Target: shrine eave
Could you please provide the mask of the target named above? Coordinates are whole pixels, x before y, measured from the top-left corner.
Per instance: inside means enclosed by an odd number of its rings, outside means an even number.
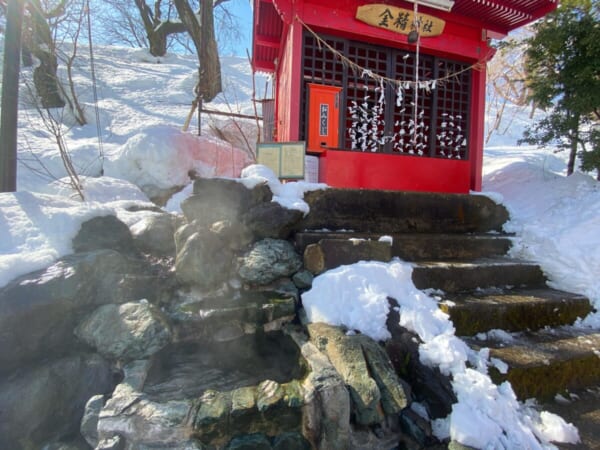
[[[503,36],[515,29],[519,28],[540,18],[552,11],[558,6],[560,0],[456,0],[450,13],[441,13],[444,17],[470,24],[478,24],[482,29],[487,30],[498,36]],[[291,19],[291,4],[296,3],[289,0],[254,0],[253,57],[253,69],[257,72],[264,72],[271,73],[275,71],[281,43],[282,34],[286,25]],[[381,0],[380,2],[406,7],[411,7],[412,2],[400,0]],[[331,9],[343,8],[346,1],[340,0],[326,3]],[[322,1],[304,0],[305,3],[323,3]],[[378,3],[374,0],[366,3]],[[326,28],[326,23],[321,25]]]

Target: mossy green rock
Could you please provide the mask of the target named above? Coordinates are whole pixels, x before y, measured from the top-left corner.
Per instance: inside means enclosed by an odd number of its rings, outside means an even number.
[[[330,361],[346,383],[351,396],[356,421],[362,425],[369,425],[378,423],[384,418],[380,406],[381,394],[376,382],[369,375],[369,369],[364,358],[363,350],[359,342],[351,336],[346,336],[342,329],[322,323],[308,324],[309,335],[311,339],[320,350],[326,353]]]

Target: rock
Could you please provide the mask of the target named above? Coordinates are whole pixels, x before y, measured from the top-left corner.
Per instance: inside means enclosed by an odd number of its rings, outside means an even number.
[[[267,238],[287,239],[289,236],[295,224],[301,220],[303,216],[302,212],[298,210],[286,208],[276,202],[271,202],[260,204],[251,209],[243,215],[242,221],[251,232],[256,240]]]
[[[246,247],[254,240],[251,231],[243,224],[239,222],[232,222],[228,220],[224,220],[213,223],[210,227],[210,231],[213,233],[232,250],[237,251]]]
[[[355,449],[376,450],[422,450],[421,446],[407,444],[405,437],[400,430],[397,430],[396,427],[360,427],[353,428],[350,437],[350,444],[349,448]]]
[[[190,223],[185,223],[178,227],[174,235],[174,239],[176,248],[176,254],[178,254],[183,248],[186,242],[193,234],[204,229],[196,222],[192,222]]]
[[[136,248],[145,253],[160,257],[175,256],[175,245],[174,236],[176,229],[177,217],[168,213],[161,214],[153,214],[145,217],[131,227],[131,231]]]
[[[205,288],[214,288],[228,280],[230,277],[230,270],[234,253],[223,243],[217,234],[207,230],[199,232],[196,232],[190,235],[178,251],[176,259],[175,268],[177,278],[182,284],[195,285]]]
[[[196,341],[200,340],[217,341],[228,340],[244,334],[253,333],[261,328],[265,331],[274,331],[281,328],[284,323],[291,322],[295,317],[295,299],[287,296],[282,296],[272,292],[244,293],[234,298],[226,296],[184,303],[173,308],[170,313],[173,323],[173,330],[180,341]]]
[[[223,393],[211,390],[207,390],[200,399],[200,406],[197,414],[194,420],[194,429],[202,431],[201,438],[203,440],[212,441],[217,440],[221,441],[227,437],[226,433],[228,431],[224,425],[228,417],[231,407],[232,398],[230,392]]]
[[[141,274],[139,261],[128,258],[112,250],[102,250],[94,252],[70,255],[62,259],[45,269],[17,278],[0,290],[0,360],[0,372],[7,372],[16,368],[19,364],[23,364],[52,356],[63,356],[77,348],[77,342],[73,338],[73,330],[82,318],[99,305],[110,302],[124,302],[122,295],[132,295],[152,289],[152,295],[158,295],[160,288],[145,278],[137,279]]]
[[[80,430],[81,434],[85,439],[88,444],[92,447],[96,447],[99,441],[97,428],[99,415],[104,403],[104,395],[95,395],[89,399],[85,406],[83,417],[81,421]]]
[[[173,273],[165,273],[160,268],[152,273],[130,274],[113,275],[109,274],[106,279],[100,281],[99,293],[103,293],[102,302],[96,302],[107,304],[107,303],[120,304],[136,299],[146,298],[151,304],[160,304],[170,299],[174,290],[178,287]]]
[[[468,446],[462,444],[456,441],[451,441],[448,445],[448,450],[476,450],[475,448]]]
[[[200,443],[193,440],[188,440],[190,441],[171,443],[173,444],[166,444],[157,446],[155,445],[146,445],[142,444],[138,446],[136,450],[211,450]]]
[[[117,435],[112,437],[103,439],[99,442],[95,448],[95,450],[125,450],[126,442],[121,436]]]
[[[171,333],[166,319],[161,312],[145,300],[117,305],[112,304],[102,306],[95,311],[76,328],[75,334],[86,343],[94,348],[102,355],[109,359],[128,360],[144,359],[155,353],[169,343],[171,339]]]
[[[295,433],[285,433],[281,435],[275,437],[272,444],[273,450],[310,450],[310,445],[306,439],[299,433]]]
[[[231,411],[230,415],[234,420],[239,417],[245,415],[256,407],[256,388],[252,386],[247,387],[242,387],[235,390],[231,392],[231,396],[232,402]]]
[[[40,447],[44,450],[90,450],[90,447],[83,438],[77,436],[70,439],[57,441],[44,444]]]
[[[381,393],[376,383],[369,375],[369,369],[364,358],[363,350],[359,342],[346,334],[339,328],[322,323],[312,323],[307,326],[311,341],[322,351],[326,353],[329,359],[347,385],[351,396],[353,408],[357,423],[363,425],[371,425],[380,423],[384,418],[380,407]]]
[[[187,442],[191,439],[191,427],[189,422],[194,406],[192,400],[169,401],[162,403],[150,401],[145,395],[133,389],[128,385],[122,382],[115,390],[112,397],[107,401],[99,416],[98,427],[98,433],[100,440],[109,439],[117,435],[123,437],[131,447],[147,445],[152,448],[161,446],[168,447],[172,444]]]
[[[0,448],[13,450],[35,448],[41,448],[41,444],[57,438],[77,433],[87,400],[95,394],[108,394],[113,388],[113,375],[109,364],[98,355],[82,354],[49,362],[46,361],[35,367],[21,371],[13,376],[0,382],[0,400],[2,419],[0,423]]]
[[[362,348],[369,370],[370,375],[375,381],[381,393],[381,400],[384,411],[388,415],[395,415],[399,413],[408,406],[411,395],[410,386],[398,377],[392,364],[386,352],[377,342],[365,335],[357,335],[350,338],[359,342]]]
[[[83,223],[78,233],[72,241],[73,248],[75,252],[86,252],[103,249],[110,249],[124,253],[135,253],[135,248],[132,235],[128,227],[116,217],[112,215],[107,215],[93,218]]]
[[[310,271],[306,270],[302,270],[293,275],[292,280],[298,289],[311,289],[314,277]]]
[[[272,447],[268,438],[264,434],[258,433],[253,434],[234,437],[225,448],[225,450],[272,450]]]
[[[290,276],[299,270],[302,265],[300,258],[296,253],[292,245],[288,241],[269,239],[269,238],[260,241],[253,245],[251,249],[240,259],[240,264],[239,275],[243,280],[252,284],[266,285],[280,278]]]
[[[303,389],[305,393],[305,403],[303,407],[303,434],[313,448],[333,450],[345,450],[349,448],[350,430],[350,397],[344,381],[328,359],[313,343],[309,342],[304,334],[292,328],[288,328],[287,332],[300,349],[301,354],[308,364],[310,371],[303,381]]]
[[[181,204],[181,208],[188,222],[197,221],[201,226],[208,227],[217,221],[226,220],[233,222],[239,221],[242,214],[250,208],[260,203],[270,201],[273,196],[267,184],[262,184],[250,189],[246,188],[242,183],[228,179],[214,178],[210,179],[200,178],[194,182],[194,194],[186,199]]]
[[[394,307],[395,301],[391,301],[392,305],[386,325],[392,336],[385,344],[385,348],[397,373],[410,385],[416,401],[424,403],[427,407],[429,416],[433,419],[444,418],[451,413],[453,404],[458,402],[448,377],[442,374],[439,369],[426,366],[420,362],[419,351],[420,339],[418,335],[399,325],[400,321],[399,313]]]
[[[409,408],[404,410],[400,416],[400,424],[405,433],[412,437],[418,443],[421,448],[426,447],[437,443],[437,439],[433,435],[430,422],[421,417]]]
[[[284,392],[282,386],[278,383],[271,380],[267,380],[259,384],[257,391],[257,400],[256,404],[259,411],[262,412],[276,405],[283,400]]]

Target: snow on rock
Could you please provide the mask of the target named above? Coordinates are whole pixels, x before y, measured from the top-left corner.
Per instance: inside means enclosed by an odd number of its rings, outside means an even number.
[[[60,257],[72,252],[71,242],[79,230],[82,223],[96,216],[113,214],[113,208],[100,203],[84,203],[62,197],[26,192],[0,193],[0,221],[3,231],[0,243],[0,288],[11,280],[21,275],[46,267]]]
[[[71,242],[78,232],[82,223],[96,216],[115,215],[127,225],[132,225],[152,212],[130,212],[126,209],[134,205],[138,206],[155,207],[135,185],[123,180],[119,180],[108,177],[80,177],[86,202],[81,201],[66,179],[58,180],[47,187],[52,194],[35,193],[26,191],[0,194],[0,222],[3,232],[0,242],[0,288],[11,280],[21,275],[46,267],[59,258],[73,252]]]
[[[386,327],[386,322],[390,307],[387,300],[388,295],[398,298],[390,292],[396,292],[404,286],[402,282],[405,277],[405,272],[400,264],[390,267],[384,263],[374,262],[362,262],[356,265],[344,266],[328,271],[314,279],[312,288],[302,295],[302,303],[310,322],[324,322],[338,326],[343,325],[354,330],[358,330],[376,340],[384,340],[392,337]]]
[[[286,208],[299,210],[306,215],[309,211],[309,206],[303,199],[305,193],[309,191],[323,189],[328,187],[324,184],[319,183],[293,182],[282,183],[271,169],[263,165],[255,164],[245,168],[242,172],[240,181],[248,188],[252,188],[258,184],[267,182],[273,194],[273,200]]]

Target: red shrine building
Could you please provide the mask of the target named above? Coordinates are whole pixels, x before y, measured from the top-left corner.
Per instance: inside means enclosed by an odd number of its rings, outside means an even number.
[[[254,0],[253,71],[272,74],[275,96],[271,137],[276,142],[306,142],[306,154],[318,157],[319,181],[335,187],[464,193],[481,190],[486,84],[486,63],[495,55],[490,41],[505,37],[510,31],[540,18],[558,7],[558,0]]]

